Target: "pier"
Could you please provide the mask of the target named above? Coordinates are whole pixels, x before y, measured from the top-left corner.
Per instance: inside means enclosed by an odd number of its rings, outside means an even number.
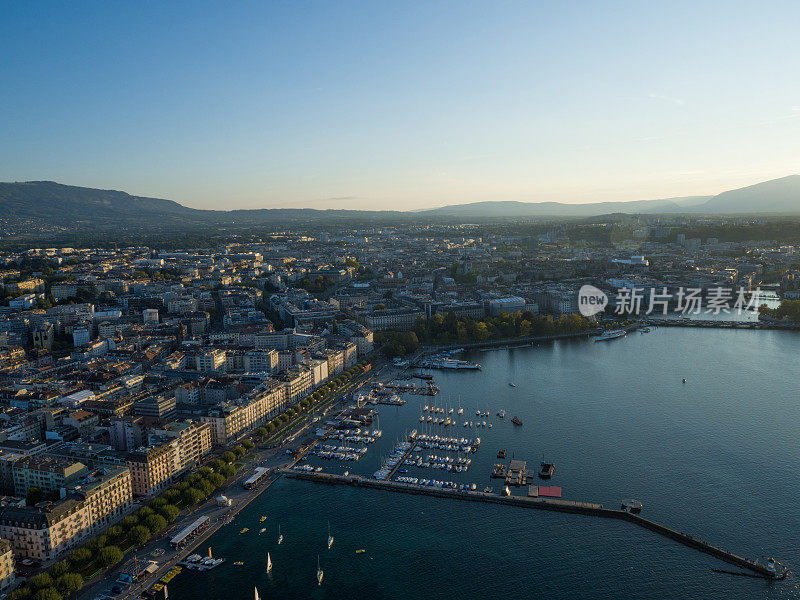
[[[626,521],[642,527],[662,536],[715,557],[725,562],[750,572],[755,576],[771,580],[784,579],[789,571],[786,567],[781,566],[780,570],[771,570],[765,565],[732,553],[699,539],[623,510],[606,508],[601,504],[597,503],[538,497],[504,496],[483,492],[430,487],[384,480],[376,480],[354,475],[346,476],[327,473],[311,473],[287,470],[282,471],[287,477],[321,483],[347,485],[365,488],[452,499],[489,503],[615,519]]]

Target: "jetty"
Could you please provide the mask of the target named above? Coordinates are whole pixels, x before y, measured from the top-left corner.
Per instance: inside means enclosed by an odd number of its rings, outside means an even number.
[[[285,470],[281,472],[291,478],[334,485],[349,485],[363,488],[470,501],[505,505],[518,507],[553,511],[622,520],[642,527],[662,536],[715,557],[727,563],[750,572],[755,576],[770,580],[784,579],[789,571],[786,567],[778,563],[779,569],[773,568],[758,562],[732,553],[693,536],[673,529],[624,510],[606,508],[600,503],[567,500],[537,496],[507,496],[484,492],[458,489],[432,487],[386,480],[377,480],[354,475],[345,476],[328,473],[314,473],[299,471]]]

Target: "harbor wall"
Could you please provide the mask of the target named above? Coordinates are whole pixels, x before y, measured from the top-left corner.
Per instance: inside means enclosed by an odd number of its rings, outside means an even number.
[[[782,579],[787,574],[785,569],[777,574],[767,569],[765,565],[732,553],[699,539],[623,510],[606,508],[597,503],[541,498],[506,496],[483,492],[427,487],[390,481],[369,479],[361,476],[347,476],[324,473],[313,473],[284,470],[284,474],[291,478],[333,485],[339,484],[365,488],[436,497],[498,504],[623,520],[634,524],[746,570],[766,579]]]

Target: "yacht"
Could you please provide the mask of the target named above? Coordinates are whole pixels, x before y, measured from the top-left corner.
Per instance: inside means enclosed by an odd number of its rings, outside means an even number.
[[[318,566],[317,573],[316,577],[318,585],[321,585],[323,578],[323,571],[320,566],[319,561],[319,554],[318,557]]]
[[[328,522],[328,537],[327,546],[330,550],[334,541],[334,537],[331,535],[330,530],[330,525]]]
[[[271,572],[272,566],[271,557],[270,559],[270,555],[268,552],[267,559],[266,571],[267,573]]]
[[[607,330],[602,334],[594,338],[594,342],[609,340],[618,338],[623,337],[627,335],[627,331],[623,329],[618,330]]]

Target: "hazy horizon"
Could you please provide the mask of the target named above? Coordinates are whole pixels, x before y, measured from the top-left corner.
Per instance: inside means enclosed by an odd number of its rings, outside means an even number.
[[[366,2],[323,4],[244,3],[233,6],[204,6],[182,1],[162,5],[104,4],[4,5],[0,10],[0,51],[8,58],[0,67],[5,85],[0,90],[4,138],[0,146],[0,181],[48,180],[173,200],[194,208],[261,208],[288,207],[410,210],[481,201],[562,202],[574,204],[711,195],[800,172],[800,81],[791,77],[800,44],[793,27],[800,17],[800,5],[789,2],[735,6],[683,2],[660,5],[618,2],[563,5],[514,2],[501,5],[448,2],[383,5]]]

